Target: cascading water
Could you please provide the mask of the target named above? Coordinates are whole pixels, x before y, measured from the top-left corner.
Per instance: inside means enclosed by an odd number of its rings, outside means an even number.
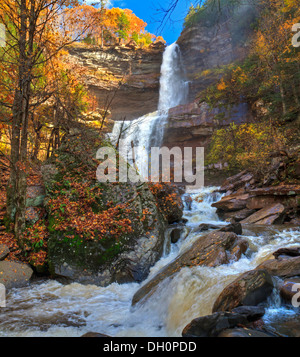
[[[213,268],[209,267],[185,267],[175,274],[172,279],[168,278],[161,283],[155,293],[147,300],[133,309],[131,305],[132,298],[138,289],[162,268],[191,246],[194,241],[200,237],[202,233],[196,233],[192,230],[201,223],[226,224],[220,220],[211,204],[222,197],[218,194],[212,194],[216,188],[206,187],[199,192],[189,192],[192,199],[191,207],[185,207],[184,213],[187,223],[179,241],[175,245],[167,242],[166,254],[153,266],[146,281],[141,284],[135,283],[119,285],[112,284],[104,288],[93,285],[83,285],[75,283],[65,285],[55,280],[37,281],[28,287],[10,290],[7,295],[7,308],[0,308],[0,336],[80,336],[89,331],[97,332],[113,336],[157,337],[181,336],[182,329],[194,318],[210,314],[214,302],[222,290],[239,275],[254,268],[264,261],[271,258],[274,251],[280,248],[293,246],[300,243],[300,232],[286,227],[263,227],[263,229],[244,229],[244,237],[249,243],[249,249],[239,261]],[[185,102],[187,85],[182,76],[179,47],[174,43],[166,49],[163,61],[159,107],[159,111],[125,124],[127,129],[124,133],[127,140],[148,150],[151,144],[151,135],[159,138],[155,133],[155,127],[162,131],[168,108]],[[295,316],[296,312],[279,305],[278,299],[272,299],[264,320],[271,325],[276,323],[278,316]],[[117,140],[121,133],[121,123],[116,123],[111,138]]]
[[[160,284],[157,290],[144,304],[138,305],[133,309],[131,305],[132,297],[139,288],[156,274],[160,269],[173,260],[190,246],[201,234],[193,233],[193,229],[201,223],[226,224],[218,219],[215,209],[211,207],[211,203],[220,199],[220,195],[212,195],[215,187],[206,187],[200,192],[189,193],[193,200],[191,209],[185,208],[183,217],[188,220],[186,227],[189,233],[185,231],[181,238],[176,244],[172,244],[169,253],[160,259],[153,267],[146,281],[141,284],[134,283],[121,285],[112,284],[104,288],[93,285],[83,285],[76,283],[65,285],[57,281],[36,282],[29,287],[11,290],[7,297],[7,307],[0,310],[0,336],[80,336],[89,331],[100,332],[111,336],[158,337],[180,337],[182,330],[193,318],[210,314],[214,302],[224,287],[245,271],[251,270],[264,261],[271,258],[273,252],[279,248],[293,246],[300,243],[300,232],[284,227],[272,227],[261,230],[244,229],[244,237],[249,243],[249,249],[239,261],[213,268],[209,267],[201,267],[183,268],[171,279],[167,279]],[[278,300],[271,301],[265,317],[267,323],[276,325],[277,319],[283,316],[294,318],[297,312],[278,305]]]
[[[188,83],[185,79],[180,49],[178,45],[175,43],[166,48],[163,56],[163,60],[161,68],[160,89],[158,108],[156,112],[145,115],[132,121],[120,121],[115,123],[112,133],[109,136],[113,143],[117,143],[120,138],[124,143],[120,151],[123,157],[127,157],[132,159],[132,144],[140,149],[134,153],[135,166],[143,173],[143,164],[150,151],[150,147],[160,147],[163,139],[164,129],[168,116],[168,110],[173,107],[186,103],[188,92]]]

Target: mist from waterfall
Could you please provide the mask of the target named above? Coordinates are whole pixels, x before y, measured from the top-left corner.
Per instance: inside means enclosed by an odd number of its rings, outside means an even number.
[[[121,138],[124,144],[120,150],[122,156],[128,158],[128,162],[133,163],[133,160],[140,173],[145,173],[145,162],[149,154],[152,147],[160,147],[162,143],[164,134],[164,128],[167,122],[168,116],[168,110],[173,107],[186,103],[188,95],[188,83],[185,79],[185,73],[181,53],[178,44],[175,43],[165,48],[161,69],[160,87],[158,109],[156,112],[150,113],[132,121],[116,121],[113,130],[109,137],[113,144],[117,144]],[[133,159],[132,146],[133,145],[140,148],[135,151]]]

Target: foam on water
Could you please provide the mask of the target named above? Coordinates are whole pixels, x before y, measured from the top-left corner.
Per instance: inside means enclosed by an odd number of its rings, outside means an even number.
[[[80,336],[89,331],[93,331],[115,336],[146,336],[150,337],[181,336],[182,328],[194,318],[210,314],[214,302],[224,287],[234,280],[241,274],[256,267],[261,262],[269,258],[274,251],[281,247],[294,245],[300,243],[300,230],[269,228],[265,227],[264,236],[257,234],[249,234],[251,229],[247,229],[248,235],[244,237],[250,242],[250,248],[239,261],[213,268],[203,267],[183,268],[171,279],[167,279],[160,284],[157,290],[145,303],[134,308],[131,307],[131,301],[134,294],[145,282],[141,284],[112,284],[105,288],[92,285],[83,285],[75,283],[64,285],[56,281],[49,281],[33,284],[29,287],[11,290],[7,297],[7,307],[0,310],[0,335],[5,336]],[[191,229],[197,225],[204,223],[225,224],[217,218],[215,209],[211,207],[212,201],[220,199],[219,195],[211,194],[215,188],[204,188],[201,192],[193,193],[193,199],[198,197],[197,201],[193,201],[191,211],[185,208],[184,215],[188,218],[187,227]],[[190,232],[185,239],[181,238],[171,249],[168,255],[163,256],[151,270],[148,280],[158,273],[160,269],[173,260],[183,251],[187,249],[200,236]],[[271,323],[284,314],[292,315],[295,311],[275,304],[273,299],[265,317],[266,321]]]

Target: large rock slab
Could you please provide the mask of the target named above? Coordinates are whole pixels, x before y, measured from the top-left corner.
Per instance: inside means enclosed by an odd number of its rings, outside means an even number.
[[[240,222],[243,224],[268,224],[280,223],[279,220],[283,221],[282,220],[285,210],[285,206],[279,203],[277,204],[270,205],[256,212]]]
[[[268,260],[260,264],[256,269],[258,270],[263,269],[273,276],[284,277],[288,277],[300,275],[300,258],[299,256],[297,257],[293,257],[273,259]]]
[[[236,328],[232,329],[227,329],[221,332],[218,336],[219,337],[225,337],[230,338],[235,337],[239,338],[252,337],[256,338],[261,337],[261,338],[270,337],[275,337],[275,336],[265,332],[247,328]]]
[[[239,306],[243,306],[247,305],[254,306],[266,300],[268,296],[272,293],[273,285],[272,278],[269,273],[265,270],[259,269],[261,270],[252,270],[245,273],[240,276],[225,288],[221,293],[215,302],[213,306],[213,312],[222,311],[230,311]]]
[[[239,222],[245,219],[256,212],[256,210],[245,208],[237,211],[225,212],[220,214],[220,211],[219,213],[219,217],[220,215],[222,219],[226,221],[230,221]]]
[[[239,325],[246,325],[261,318],[265,312],[264,308],[260,307],[238,307],[240,308],[233,309],[232,312],[216,312],[211,315],[199,317],[193,320],[183,329],[182,336],[185,337],[216,337],[224,330],[233,328]]]
[[[4,285],[7,289],[26,286],[32,276],[33,272],[29,265],[23,263],[8,261],[0,261],[0,283]]]
[[[212,232],[203,236],[200,236],[198,240],[193,244],[191,248],[183,253],[175,260],[165,267],[152,279],[137,291],[133,298],[132,303],[134,305],[143,299],[152,295],[156,290],[159,284],[165,279],[172,276],[182,268],[188,266],[206,266],[213,267],[228,263],[232,260],[237,260],[245,252],[249,245],[242,239],[241,239],[233,232],[219,232]]]
[[[230,191],[235,191],[240,188],[244,186],[245,184],[253,179],[253,174],[249,173],[245,170],[237,174],[226,179],[218,191],[224,193]]]
[[[249,199],[250,195],[248,194],[235,194],[223,197],[220,201],[213,203],[211,206],[216,208],[225,212],[238,211],[246,208],[247,204],[247,200]]]
[[[292,303],[292,298],[293,300],[294,295],[298,293],[298,288],[294,289],[295,284],[297,284],[296,288],[300,286],[300,277],[291,277],[286,279],[285,279],[283,283],[280,287],[280,296],[287,302]]]

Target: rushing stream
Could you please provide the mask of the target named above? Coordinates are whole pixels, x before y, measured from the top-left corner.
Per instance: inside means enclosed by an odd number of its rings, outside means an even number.
[[[272,257],[272,253],[280,248],[300,244],[300,232],[290,227],[243,227],[244,236],[249,242],[249,249],[239,261],[213,268],[205,267],[182,268],[173,278],[169,278],[162,282],[154,294],[142,304],[132,307],[131,302],[133,295],[145,282],[141,284],[134,283],[121,285],[112,284],[107,287],[100,287],[93,285],[82,285],[77,283],[65,284],[55,280],[37,280],[29,286],[9,291],[6,298],[7,308],[0,308],[0,336],[80,336],[87,332],[93,331],[113,336],[157,337],[181,336],[182,329],[194,318],[210,314],[214,302],[224,287],[245,271],[253,269],[262,262]],[[158,111],[131,122],[117,123],[111,136],[112,140],[117,140],[125,126],[128,145],[133,142],[147,150],[154,144],[159,144],[169,108],[184,103],[187,95],[187,85],[182,72],[180,51],[177,45],[173,44],[166,49],[163,60],[161,82],[160,99]],[[190,209],[185,206],[184,217],[188,221],[179,241],[175,244],[170,243],[170,238],[166,234],[165,254],[152,268],[147,280],[151,279],[158,271],[190,246],[201,234],[193,233],[193,229],[203,223],[222,225],[227,224],[219,220],[215,209],[211,207],[212,203],[219,200],[221,195],[213,193],[216,187],[205,187],[199,192],[189,192],[193,200]],[[296,314],[294,310],[283,307],[278,299],[272,298],[264,320],[272,327],[280,317],[294,318]]]
[[[131,308],[131,299],[141,285],[134,283],[121,285],[113,284],[105,288],[92,285],[82,285],[75,283],[66,285],[54,280],[38,281],[27,287],[11,290],[7,297],[7,307],[0,310],[0,336],[80,336],[89,331],[99,332],[113,336],[136,336],[157,337],[181,336],[182,328],[194,318],[211,313],[212,305],[224,287],[245,271],[252,269],[265,260],[270,258],[273,252],[282,247],[292,246],[300,243],[300,232],[289,227],[255,227],[244,228],[244,236],[249,242],[250,247],[244,256],[239,261],[213,268],[204,267],[182,268],[172,280],[168,279],[161,284],[155,294],[142,305]],[[219,220],[211,203],[221,197],[211,194],[215,187],[208,187],[197,193],[192,193],[193,202],[190,210],[185,209],[184,216],[188,221],[181,238],[176,244],[172,244],[165,254],[152,269],[147,280],[154,276],[158,271],[191,245],[199,235],[190,231],[201,223],[226,224]],[[296,312],[281,305],[273,298],[265,316],[265,322],[276,327],[276,322],[279,318],[294,319]]]

